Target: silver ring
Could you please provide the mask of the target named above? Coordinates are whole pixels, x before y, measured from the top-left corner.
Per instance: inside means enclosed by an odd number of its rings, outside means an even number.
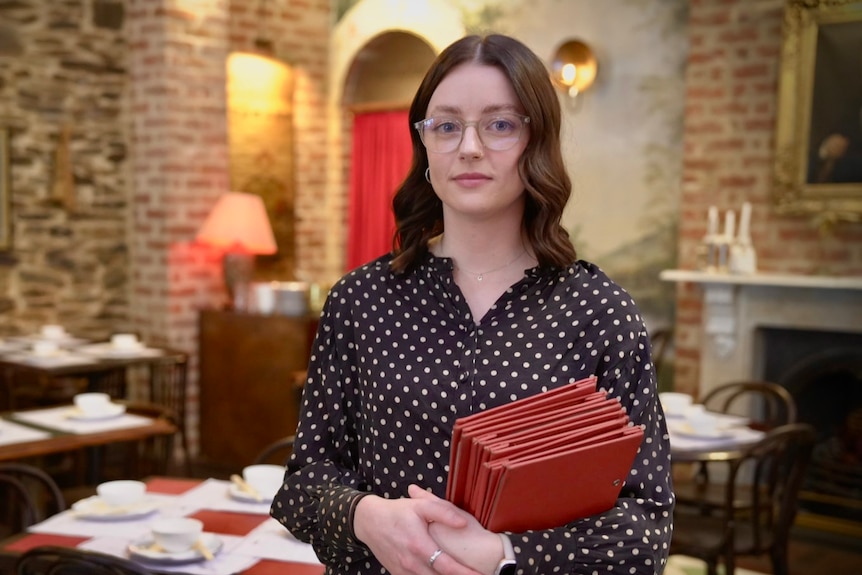
[[[433,552],[429,559],[429,566],[433,567],[434,562],[436,561],[443,552],[442,549],[437,548],[437,550]]]

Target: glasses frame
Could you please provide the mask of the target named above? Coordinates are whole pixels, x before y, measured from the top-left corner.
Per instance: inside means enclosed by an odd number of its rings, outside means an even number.
[[[413,124],[414,129],[419,133],[420,140],[428,152],[433,153],[442,154],[451,153],[457,151],[460,147],[468,127],[473,126],[476,130],[477,137],[484,148],[494,151],[505,151],[510,149],[516,145],[520,140],[524,127],[530,124],[530,116],[514,113],[507,113],[505,114],[491,114],[484,116],[478,120],[467,122],[457,118],[453,117],[442,116],[442,118],[450,119],[457,122],[461,125],[462,129],[460,138],[452,149],[447,151],[439,151],[429,148],[425,140],[424,130],[429,122],[440,117],[429,117],[418,121]],[[517,138],[512,141],[511,145],[504,148],[497,148],[489,147],[484,141],[478,126],[485,118],[502,118],[508,116],[515,117],[519,119],[522,123],[518,131]]]

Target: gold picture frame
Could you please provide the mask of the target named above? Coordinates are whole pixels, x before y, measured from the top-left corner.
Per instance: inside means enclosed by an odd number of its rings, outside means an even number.
[[[862,221],[862,0],[788,0],[785,10],[777,115],[775,161],[773,184],[778,211],[785,214],[810,215],[823,225],[841,221]],[[847,130],[854,132],[848,136],[840,133]]]
[[[9,133],[7,128],[0,128],[0,251],[6,251],[12,249],[11,205],[10,174]]]

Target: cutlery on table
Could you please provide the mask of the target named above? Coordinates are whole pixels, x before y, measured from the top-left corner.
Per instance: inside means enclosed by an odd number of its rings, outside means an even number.
[[[198,539],[191,548],[201,553],[205,560],[210,560],[214,559],[214,555],[202,540]],[[159,543],[154,541],[144,549],[151,552],[160,553],[168,553]]]
[[[204,556],[205,560],[211,560],[215,557],[213,554],[203,541],[199,539],[194,544],[193,548],[198,551]]]
[[[259,491],[252,486],[247,482],[240,476],[236,474],[232,474],[230,479],[240,490],[248,494],[254,498],[258,501],[263,501],[263,498]]]

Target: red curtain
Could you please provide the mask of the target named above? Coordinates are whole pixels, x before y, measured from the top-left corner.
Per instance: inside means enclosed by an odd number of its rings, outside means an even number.
[[[347,263],[348,269],[353,269],[390,251],[395,227],[391,204],[393,194],[409,170],[412,154],[407,110],[357,114],[354,118],[349,198],[348,239]]]

